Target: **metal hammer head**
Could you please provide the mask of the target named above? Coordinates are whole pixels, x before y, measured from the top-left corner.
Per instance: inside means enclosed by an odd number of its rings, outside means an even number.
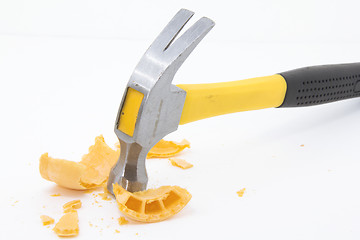
[[[184,26],[195,13],[185,9],[181,9],[167,25],[145,53],[132,74],[126,88],[118,113],[115,125],[115,132],[120,141],[121,153],[118,162],[112,169],[109,176],[107,188],[113,194],[112,183],[118,183],[127,190],[133,192],[145,190],[147,185],[148,179],[145,166],[145,159],[150,149],[160,140],[165,136],[178,128],[179,123],[186,95],[186,92],[172,84],[173,77],[182,64],[197,45],[212,28],[215,25],[213,21],[205,17],[201,18],[176,40],[174,40]]]

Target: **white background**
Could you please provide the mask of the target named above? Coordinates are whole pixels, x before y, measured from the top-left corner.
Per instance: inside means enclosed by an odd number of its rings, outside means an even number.
[[[170,140],[189,139],[192,147],[179,156],[194,164],[193,169],[183,170],[171,166],[166,159],[147,160],[150,187],[172,184],[184,187],[192,193],[193,198],[183,211],[167,221],[153,224],[131,223],[120,227],[116,221],[120,214],[114,201],[104,201],[91,195],[63,189],[41,178],[38,169],[38,158],[46,151],[52,156],[78,161],[99,134],[103,134],[107,143],[112,146],[117,140],[112,128],[125,85],[138,60],[160,31],[181,7],[197,12],[190,24],[204,15],[214,20],[217,24],[184,64],[174,79],[175,84],[231,81],[272,74],[300,67],[322,64],[356,62],[360,60],[359,4],[355,1],[287,1],[283,0],[233,1],[106,1],[0,0],[0,48],[1,158],[0,177],[2,188],[0,203],[0,239],[58,239],[50,228],[42,226],[39,216],[45,214],[59,220],[63,203],[75,199],[82,199],[83,207],[79,210],[80,232],[78,239],[245,239],[360,239],[360,180],[359,137],[360,100],[356,99],[309,108],[273,109],[239,113],[207,119],[179,127],[178,131],[168,136]],[[247,190],[241,199],[235,193],[243,187]],[[60,197],[50,197],[59,192]]]

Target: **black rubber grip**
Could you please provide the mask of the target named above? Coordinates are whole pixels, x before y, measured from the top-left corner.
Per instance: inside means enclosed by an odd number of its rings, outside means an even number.
[[[280,107],[293,107],[310,106],[327,103],[360,96],[360,63],[351,63],[349,64],[342,64],[315,66],[302,68],[280,73],[284,78],[287,84],[287,89],[284,101]]]

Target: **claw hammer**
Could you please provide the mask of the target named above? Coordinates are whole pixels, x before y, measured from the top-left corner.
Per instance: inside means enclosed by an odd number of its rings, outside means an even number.
[[[360,96],[360,63],[314,66],[297,69],[273,75],[223,83],[173,85],[172,81],[176,72],[189,55],[215,24],[211,19],[204,17],[200,19],[185,32],[175,40],[179,33],[194,13],[182,8],[172,19],[154,41],[140,60],[129,80],[118,111],[114,129],[120,142],[121,150],[119,159],[110,172],[107,188],[113,194],[112,183],[119,183],[122,187],[131,192],[146,190],[148,179],[145,164],[146,157],[150,149],[160,140],[168,134],[176,130],[179,124],[184,124],[206,118],[236,112],[276,107],[299,107],[317,105]]]

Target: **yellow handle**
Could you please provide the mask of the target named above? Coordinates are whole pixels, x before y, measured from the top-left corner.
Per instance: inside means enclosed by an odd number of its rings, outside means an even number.
[[[187,93],[180,122],[180,124],[184,124],[202,119],[225,114],[244,111],[261,109],[280,106],[284,100],[287,87],[285,79],[280,74],[231,82],[204,84],[188,84],[176,85],[186,91]]]

